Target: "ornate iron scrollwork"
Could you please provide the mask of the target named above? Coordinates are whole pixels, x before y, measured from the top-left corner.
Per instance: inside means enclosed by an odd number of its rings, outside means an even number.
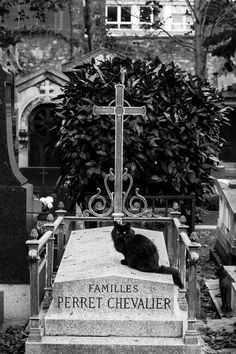
[[[133,177],[128,173],[128,169],[126,167],[123,176],[123,181],[128,181],[128,186],[126,191],[123,191],[123,212],[125,216],[134,217],[141,217],[145,215],[150,217],[154,216],[152,211],[148,207],[147,201],[145,197],[139,194],[139,188],[135,188],[135,195],[129,198],[130,192],[133,186]],[[87,217],[91,215],[98,217],[102,217],[109,216],[113,213],[114,209],[114,192],[111,191],[108,185],[108,181],[115,181],[115,176],[111,167],[109,174],[105,175],[104,182],[105,188],[109,198],[109,202],[101,193],[101,189],[97,187],[97,193],[90,198],[88,204],[88,208],[83,212],[83,216]],[[110,204],[108,207],[108,203]]]
[[[123,191],[123,212],[128,216],[133,217],[137,217],[142,216],[148,212],[148,205],[146,200],[143,196],[138,193],[139,192],[139,188],[135,188],[135,195],[131,197],[129,201],[127,206],[126,207],[128,197],[133,185],[133,177],[128,173],[128,169],[126,167],[123,176],[123,181],[129,181],[129,184],[126,192]]]
[[[108,216],[113,212],[114,206],[114,193],[110,191],[110,189],[108,185],[108,181],[114,181],[115,175],[114,177],[113,169],[111,168],[108,174],[105,176],[104,181],[105,188],[109,197],[110,201],[110,205],[111,206],[107,207],[108,203],[105,197],[101,195],[101,189],[97,187],[97,194],[91,197],[88,203],[88,209],[87,209],[83,212],[83,216],[89,216],[91,215],[99,217],[103,217]]]

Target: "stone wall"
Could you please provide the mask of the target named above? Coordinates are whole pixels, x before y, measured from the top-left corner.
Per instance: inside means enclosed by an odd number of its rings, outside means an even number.
[[[70,56],[70,45],[63,40],[50,38],[42,38],[38,37],[38,38],[29,39],[24,41],[18,45],[19,61],[21,66],[23,70],[22,76],[32,73],[40,69],[53,69],[61,71],[61,64],[64,62],[69,60]]]
[[[164,62],[169,62],[173,61],[181,66],[185,70],[194,74],[194,54],[192,50],[187,47],[182,46],[176,43],[172,40],[168,38],[157,38],[121,37],[116,39],[111,38],[108,42],[112,47],[114,51],[136,58],[152,58],[157,56]],[[39,69],[55,69],[61,72],[61,65],[71,59],[71,44],[61,39],[51,38],[39,38],[26,39],[18,45],[19,57],[20,63],[23,69],[22,76],[26,75]],[[208,71],[208,79],[213,82],[213,73],[218,66],[219,58],[209,56],[207,69]],[[84,41],[84,47],[73,47],[73,57],[79,59],[84,52],[88,52],[88,45]],[[191,45],[192,40],[190,39],[184,43]]]

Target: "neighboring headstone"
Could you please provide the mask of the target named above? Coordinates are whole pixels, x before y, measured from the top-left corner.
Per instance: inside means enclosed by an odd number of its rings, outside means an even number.
[[[223,264],[236,264],[236,189],[236,185],[235,180],[220,180],[219,178],[217,185],[219,193],[219,214],[217,230],[217,236],[215,246],[216,251],[220,255]]]
[[[12,132],[12,119],[14,96],[13,76],[9,75],[0,65],[0,158],[0,248],[0,284],[22,284],[29,283],[26,246],[25,246],[27,231],[31,226],[32,218],[32,211],[33,201],[32,194],[33,188],[20,172],[16,163],[13,149]]]
[[[55,279],[53,291],[53,300],[44,320],[44,335],[41,342],[26,342],[26,353],[30,354],[39,353],[47,354],[59,349],[61,353],[79,352],[88,353],[164,353],[200,353],[200,347],[196,345],[189,346],[184,344],[183,338],[186,330],[187,311],[181,311],[178,304],[178,292],[171,275],[140,272],[127,266],[121,265],[120,260],[124,257],[115,250],[111,238],[111,227],[91,229],[73,231],[68,242],[61,264]],[[160,264],[169,265],[163,233],[155,231],[135,229],[136,233],[141,232],[154,241],[159,250],[160,258]]]
[[[231,288],[231,301],[232,315],[235,316],[236,316],[236,266],[224,266],[224,268],[227,272],[228,274],[231,278],[233,282],[232,281]]]
[[[2,291],[0,291],[0,328],[4,320],[4,292]]]
[[[232,282],[231,297],[231,305],[234,317],[235,315],[236,317],[236,280],[233,284]]]

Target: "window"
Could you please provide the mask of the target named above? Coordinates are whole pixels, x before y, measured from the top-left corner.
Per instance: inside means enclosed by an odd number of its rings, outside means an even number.
[[[191,18],[189,18],[186,6],[180,6],[175,5],[177,6],[172,6],[171,21],[171,30],[176,31],[186,31],[189,27],[190,22],[191,24]]]
[[[171,28],[173,30],[179,31],[177,30],[183,30],[185,26],[184,15],[182,14],[172,14],[171,19],[172,17],[172,21]]]
[[[146,6],[141,6],[140,9],[140,22],[144,23],[144,22],[148,23],[151,22],[151,18],[152,12],[151,8]]]
[[[63,11],[59,10],[54,14],[55,18],[55,29],[60,30],[64,29],[63,28]]]
[[[118,12],[118,7],[114,6],[109,6],[107,12],[108,12],[107,15],[107,21],[110,22],[117,22],[118,20],[118,14],[117,16]]]
[[[35,17],[35,13],[31,12],[28,5],[13,5],[11,8],[10,13],[4,17],[3,21],[9,28],[13,29],[17,29],[21,27],[41,26],[52,29],[59,30],[69,30],[70,26],[69,14],[69,10],[68,5],[65,5],[64,9],[56,12],[52,11],[48,11],[45,17],[45,20],[40,20]]]
[[[127,6],[108,6],[107,9],[107,15],[106,13],[107,21],[107,27],[109,28],[118,29],[127,28],[131,28],[131,7]]]
[[[59,153],[55,151],[53,141],[54,135],[53,137],[52,124],[53,104],[45,104],[37,107],[31,112],[28,120],[29,124],[29,166],[59,166]]]

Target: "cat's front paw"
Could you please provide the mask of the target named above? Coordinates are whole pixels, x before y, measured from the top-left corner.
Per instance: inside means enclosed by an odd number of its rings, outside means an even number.
[[[124,259],[122,261],[121,259],[121,264],[124,265],[128,265],[127,261]]]

